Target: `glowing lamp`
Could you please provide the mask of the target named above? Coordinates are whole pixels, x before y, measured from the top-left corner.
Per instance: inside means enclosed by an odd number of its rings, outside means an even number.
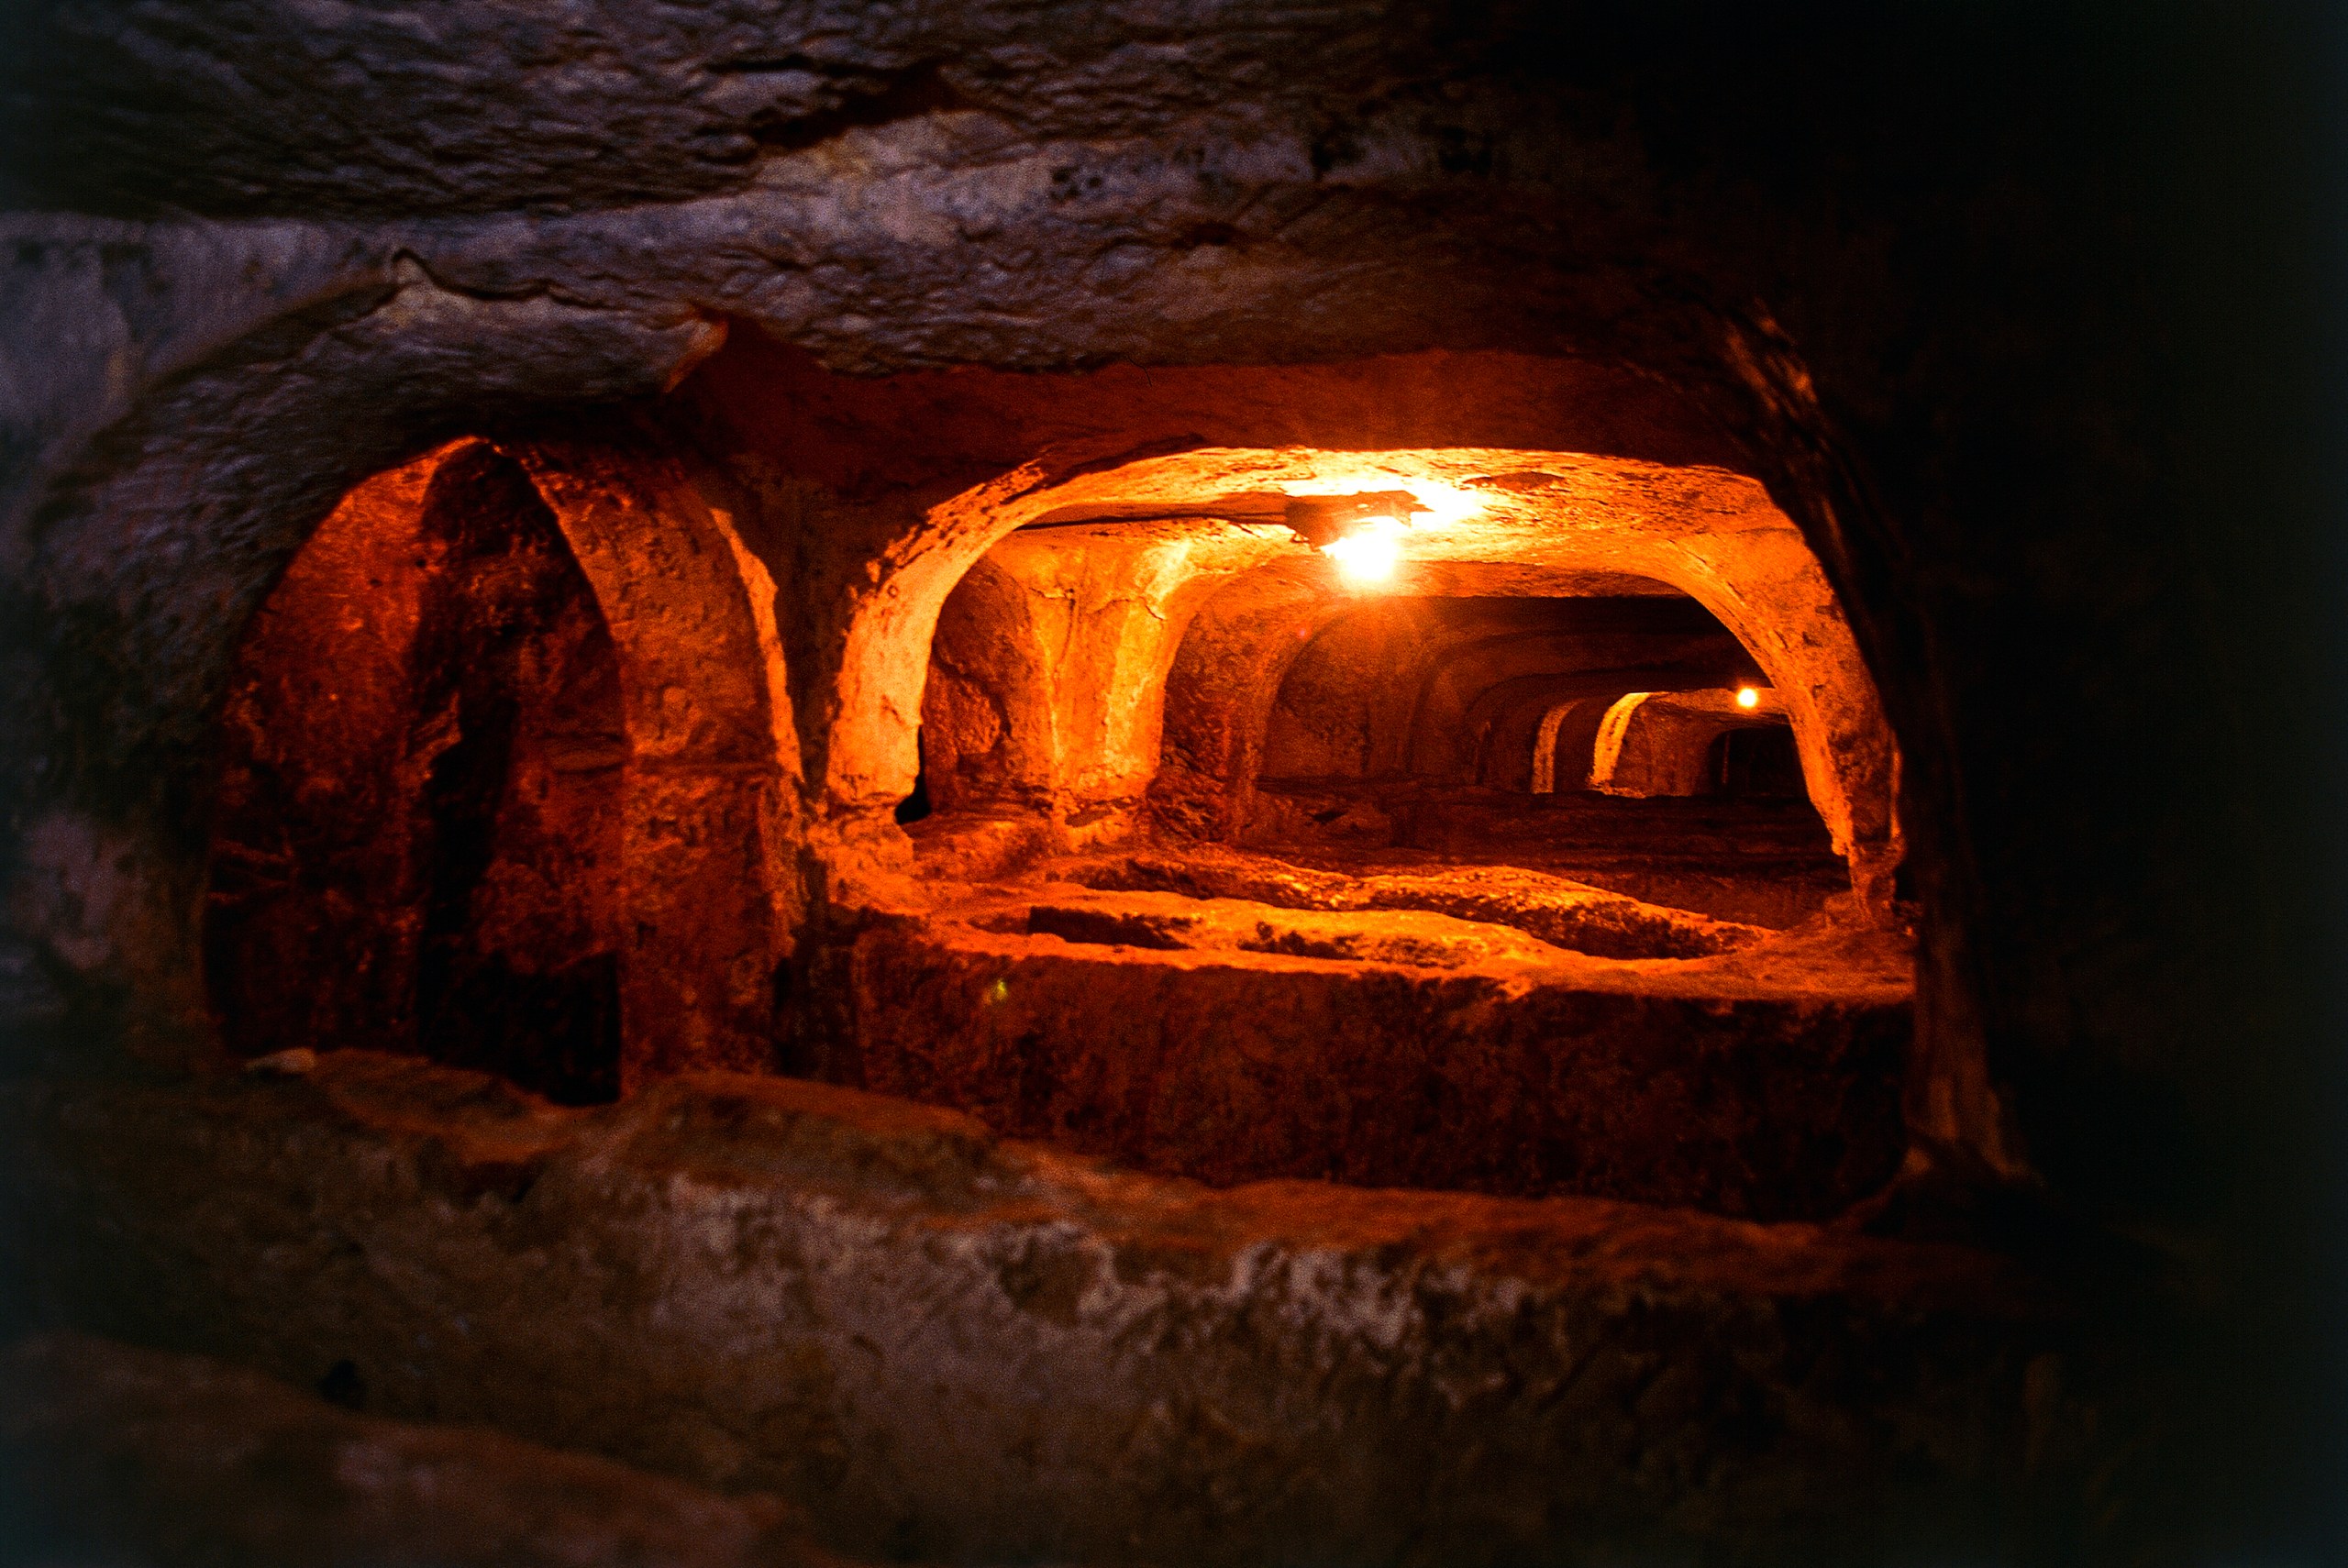
[[[1757,690],[1750,686],[1742,686],[1737,690],[1735,700],[1740,708],[1750,710],[1757,706],[1759,696]]]
[[[1405,525],[1392,517],[1375,516],[1363,519],[1350,531],[1319,547],[1336,563],[1342,578],[1350,584],[1364,585],[1385,581],[1392,577],[1401,558]]]
[[[1301,541],[1331,558],[1345,583],[1360,588],[1390,580],[1401,559],[1402,537],[1410,531],[1412,515],[1428,510],[1410,491],[1393,491],[1343,495],[1290,496],[1283,498],[1283,521]]]

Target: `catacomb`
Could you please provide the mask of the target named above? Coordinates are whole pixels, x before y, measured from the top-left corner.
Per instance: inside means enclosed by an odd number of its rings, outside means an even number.
[[[1379,6],[298,5],[54,0],[8,18],[0,362],[6,807],[0,1501],[28,1561],[1292,1563],[2198,1562],[2321,1540],[2324,1121],[2336,1080],[2314,985],[2317,748],[2282,670],[2311,674],[2311,555],[2278,524],[2254,560],[2211,552],[2231,507],[2289,516],[2288,467],[2235,451],[2298,428],[2191,358],[2221,288],[2197,271],[2214,203],[2285,200],[2285,182],[2210,193],[2154,152],[2213,79],[2198,23],[2158,17],[2127,46],[2042,22]]]

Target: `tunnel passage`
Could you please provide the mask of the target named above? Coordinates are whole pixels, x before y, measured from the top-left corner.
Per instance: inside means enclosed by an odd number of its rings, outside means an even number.
[[[1790,798],[1800,794],[1802,783],[1782,706],[1775,692],[1743,684],[1733,689],[1633,691],[1615,700],[1601,714],[1586,770],[1588,789],[1612,795],[1645,799],[1714,796],[1738,799]]]
[[[1346,590],[1279,529],[1167,520],[1030,528],[1003,540],[971,568],[940,608],[922,704],[920,801],[945,813],[918,835],[933,850],[961,834],[1002,846],[1105,842],[1134,833],[1303,854],[1331,867],[1395,856],[1523,866],[1570,876],[1636,899],[1774,929],[1798,924],[1851,886],[1855,873],[1811,794],[1813,779],[1837,785],[1841,757],[1811,729],[1823,761],[1806,768],[1789,705],[1748,647],[1698,600],[1650,576],[1471,561],[1419,567],[1417,582],[1367,595]],[[1623,735],[1613,735],[1606,777],[1593,778],[1601,728],[1629,697],[1660,694],[1630,728],[1632,771],[1616,776]],[[1740,752],[1733,789],[1726,752],[1707,749],[1723,731],[1773,730],[1778,752]],[[1644,783],[1667,753],[1680,775]]]
[[[486,445],[467,448],[429,476],[417,506],[355,505],[339,510],[291,567],[247,639],[222,725],[224,755],[205,938],[209,992],[228,1043],[247,1055],[328,1043],[419,1053],[447,1064],[493,1070],[561,1102],[608,1101],[619,1091],[623,716],[617,654],[591,588],[552,514],[516,463]]]
[[[1419,859],[1535,867],[1656,903],[1778,929],[1800,922],[1848,885],[1848,874],[1806,791],[1783,704],[1736,638],[1697,602],[1657,582],[1608,581],[1602,593],[1551,597],[1430,599],[1377,595],[1313,631],[1278,685],[1253,776],[1228,780],[1247,805],[1232,838],[1335,866]],[[1783,751],[1728,753],[1715,743],[1743,733],[1774,736]],[[1168,698],[1179,714],[1197,674],[1178,659]]]
[[[1531,793],[1540,722],[1561,704],[1605,703],[1642,681],[1702,685],[1755,677],[1741,646],[1696,601],[1649,583],[1645,593],[1607,597],[1431,599],[1378,595],[1345,611],[1312,636],[1279,684],[1259,763],[1261,778],[1298,782],[1413,775],[1448,783]],[[1578,788],[1588,778],[1589,756],[1577,727],[1559,725],[1547,735],[1553,787]]]
[[[1771,531],[1696,540],[1684,557],[1592,535],[1493,525],[1504,508],[1456,480],[1426,487],[1431,518],[1406,530],[1391,581],[1366,588],[1256,490],[1169,504],[1054,497],[972,562],[939,602],[919,712],[919,820],[907,820],[928,912],[886,919],[856,944],[856,1048],[835,1077],[979,1114],[998,1129],[1213,1183],[1284,1176],[1518,1195],[1605,1194],[1770,1219],[1830,1215],[1878,1187],[1899,1164],[1910,995],[1905,944],[1852,894],[1883,811],[1873,759],[1888,749],[1862,671],[1832,663],[1833,600]],[[1652,711],[1611,741],[1618,766],[1599,773],[1606,717],[1634,694]],[[1721,739],[1750,733],[1785,749],[1729,752]],[[1333,485],[1325,505],[1361,509]]]
[[[480,801],[509,788],[464,742],[417,716],[375,742],[380,756],[453,754],[402,799],[419,867],[389,883],[415,954],[384,938],[382,971],[406,999],[371,1021],[396,1046],[485,1065],[558,1095],[607,1094],[698,1066],[792,1070],[982,1114],[997,1129],[1216,1183],[1287,1176],[1525,1196],[1600,1194],[1768,1218],[1829,1215],[1876,1188],[1899,1163],[1910,997],[1906,949],[1870,904],[1891,853],[1887,733],[1833,599],[1800,536],[1749,480],[1550,452],[1199,451],[1090,468],[1053,485],[1020,469],[929,509],[940,548],[907,547],[899,577],[848,601],[817,777],[800,786],[768,569],[693,481],[629,448],[461,443],[359,491],[304,558],[325,572],[338,531],[378,512],[421,537],[460,518],[443,501],[496,482],[510,519],[485,536],[567,546],[575,602],[601,613],[615,690],[608,946],[503,963],[533,977],[610,954],[617,1067],[593,1089],[557,1081],[566,1054],[528,1032],[565,1015],[544,999],[501,1012],[462,990],[459,953],[503,873]],[[1701,705],[1747,690],[1793,737],[1802,791],[1609,794],[1589,788],[1603,714],[1634,690]],[[791,871],[818,869],[836,954],[804,970],[789,1040],[779,1034]],[[1346,580],[1335,544],[1371,502],[1407,512],[1392,581],[1373,591]],[[224,1014],[260,986],[226,871],[210,940]],[[537,668],[482,657],[470,679],[515,713]],[[452,1010],[512,1050],[504,1060],[425,1028]],[[343,1039],[316,1019],[279,1038],[316,1045]],[[289,737],[282,767],[320,767]],[[475,614],[457,640],[495,639]]]

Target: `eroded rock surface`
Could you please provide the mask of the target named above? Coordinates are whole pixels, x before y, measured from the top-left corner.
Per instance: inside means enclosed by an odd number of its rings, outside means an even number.
[[[1642,901],[1567,878],[1503,864],[1357,876],[1208,846],[1187,846],[1172,854],[1140,853],[1075,868],[1068,875],[1092,887],[1181,891],[1202,899],[1249,899],[1290,909],[1423,911],[1514,928],[1555,947],[1611,958],[1690,958],[1736,951],[1767,936],[1761,929]]]
[[[10,21],[9,134],[44,155],[28,160],[7,193],[147,210],[158,203],[207,213],[327,212],[360,215],[578,209],[683,198],[741,188],[775,155],[824,144],[851,128],[954,115],[998,143],[1022,137],[1181,136],[1244,97],[1251,130],[1306,133],[1351,103],[1401,97],[1421,115],[1457,121],[1434,87],[1490,44],[1456,18],[1407,16],[1376,4],[1274,9],[1224,4],[1157,16],[1046,4],[903,8],[801,4],[782,13],[737,3],[642,12],[624,4],[580,5],[555,20],[522,6],[440,5],[338,17],[330,28],[290,0],[116,6],[83,0],[28,6]],[[1355,162],[1375,154],[1351,141],[1326,149],[1324,162]],[[1311,73],[1273,69],[1282,58],[1313,60]]]
[[[1285,781],[1278,787],[1290,821],[1310,829],[1262,845],[1265,852],[1299,865],[1356,876],[1492,862],[1545,872],[1651,904],[1741,924],[1784,930],[1824,913],[1849,891],[1850,877],[1805,808],[1788,811],[1753,801],[1629,800],[1591,793],[1535,797],[1477,789],[1434,791],[1416,779],[1367,781]],[[1383,824],[1368,837],[1331,831],[1364,815]]]
[[[982,927],[1056,936],[1076,944],[1177,950],[1236,951],[1445,969],[1492,963],[1543,964],[1550,957],[1543,944],[1504,927],[1419,913],[1302,911],[1225,898],[1204,902],[1173,894],[1138,892],[1102,894],[1052,889],[1034,899],[1011,900],[1026,906],[1024,919],[1002,923],[984,914],[974,919]]]
[[[807,1542],[793,1511],[770,1496],[725,1496],[591,1456],[562,1452],[479,1428],[426,1426],[355,1413],[241,1367],[65,1333],[31,1336],[0,1354],[0,1550],[11,1562],[178,1568],[227,1562],[256,1568],[314,1568],[326,1563],[447,1568],[845,1568],[842,1561]],[[359,1375],[339,1362],[324,1383],[346,1405],[364,1398]]]
[[[2025,1385],[2066,1353],[2059,1315],[2009,1265],[1968,1251],[1587,1200],[1528,1201],[1281,1182],[1224,1191],[1132,1176],[992,1135],[970,1118],[813,1084],[721,1076],[670,1081],[615,1107],[565,1111],[471,1074],[348,1052],[303,1075],[171,1085],[11,1086],[0,1099],[13,1165],[5,1259],[16,1320],[73,1320],[121,1337],[239,1361],[308,1387],[347,1364],[371,1413],[479,1423],[730,1491],[770,1491],[799,1506],[835,1549],[969,1560],[1490,1562],[1717,1555],[1745,1562],[1807,1562],[1897,1538],[1978,1556],[2007,1537],[2032,1439]]]
[[[874,1089],[971,1111],[1005,1134],[1043,1139],[1154,1171],[1224,1184],[1286,1176],[1517,1195],[1578,1194],[1679,1204],[1752,1218],[1825,1218],[1866,1196],[1892,1176],[1906,1145],[1900,1104],[1912,1015],[1904,966],[1896,956],[1854,956],[1830,939],[1760,963],[1769,947],[1703,961],[1599,959],[1537,943],[1512,926],[1408,909],[1301,914],[1273,903],[1143,892],[1086,894],[1047,885],[997,889],[933,913],[880,919],[857,940],[848,968],[854,1014],[852,1055],[830,1074]],[[1253,886],[1309,906],[1316,880],[1350,895],[1349,879],[1237,863]],[[1209,859],[1208,880],[1235,866]]]

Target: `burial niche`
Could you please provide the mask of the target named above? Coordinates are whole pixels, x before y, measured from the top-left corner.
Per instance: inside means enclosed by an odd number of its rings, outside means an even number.
[[[231,1049],[252,1056],[296,1047],[367,1046],[492,1071],[561,1103],[608,1101],[619,1092],[624,723],[619,664],[606,621],[558,522],[521,466],[489,444],[474,443],[361,487],[318,529],[256,616],[237,661],[220,726],[221,767],[205,929],[205,974],[216,1019]]]

